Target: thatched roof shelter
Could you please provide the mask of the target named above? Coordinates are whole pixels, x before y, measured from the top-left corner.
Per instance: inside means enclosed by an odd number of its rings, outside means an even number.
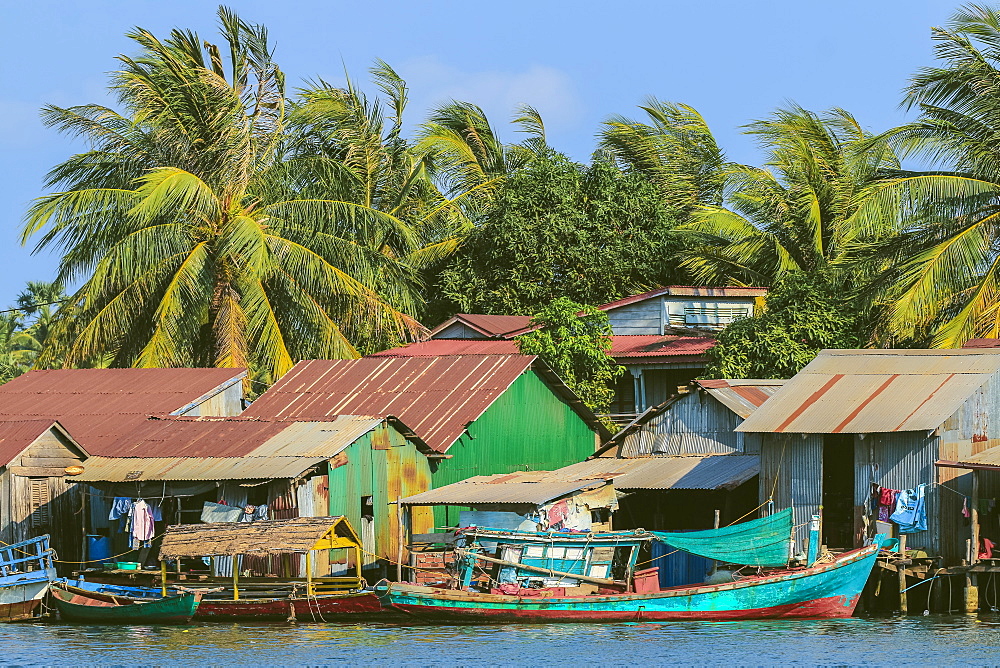
[[[181,557],[228,556],[247,554],[306,552],[313,550],[358,548],[361,541],[345,517],[328,516],[324,517],[307,517],[284,520],[258,521],[245,523],[233,522],[169,526],[164,535],[160,552],[160,560]]]

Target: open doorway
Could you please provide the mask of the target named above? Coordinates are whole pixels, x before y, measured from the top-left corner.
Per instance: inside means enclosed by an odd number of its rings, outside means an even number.
[[[832,549],[849,549],[855,547],[854,528],[854,491],[855,485],[854,434],[829,434],[824,436],[823,446],[822,495],[823,543]]]

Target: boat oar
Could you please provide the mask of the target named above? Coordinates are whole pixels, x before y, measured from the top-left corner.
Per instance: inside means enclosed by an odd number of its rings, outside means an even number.
[[[527,571],[563,578],[570,578],[594,584],[609,586],[619,586],[626,583],[610,579],[598,578],[554,570],[500,559],[483,555],[459,548],[455,550],[459,555],[472,557],[476,559],[505,566],[513,567]]]

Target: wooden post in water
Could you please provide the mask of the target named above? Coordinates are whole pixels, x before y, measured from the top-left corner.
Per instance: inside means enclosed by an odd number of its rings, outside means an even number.
[[[979,471],[974,469],[972,473],[972,487],[970,517],[970,525],[971,535],[967,551],[970,567],[975,565],[978,561],[979,531],[979,484],[980,480]],[[965,613],[975,613],[979,608],[978,581],[975,576],[965,573]]]
[[[165,560],[161,559],[160,562],[161,588],[161,595],[166,598],[167,595],[167,564]]]
[[[314,590],[312,570],[312,550],[306,552],[305,563],[306,574],[307,594],[308,598],[314,596]]]
[[[402,561],[405,537],[405,531],[403,519],[403,507],[401,503],[401,496],[398,495],[396,503],[398,524],[397,539],[398,544],[397,549],[396,570],[397,582],[403,582],[402,571]]]
[[[900,594],[900,611],[905,615],[908,611],[906,588],[907,588],[906,579],[906,565],[901,563],[897,565]],[[906,534],[900,534],[898,548],[901,560],[906,560]]]
[[[715,508],[714,515],[714,519],[713,528],[717,530],[720,526],[720,510]],[[712,560],[712,564],[709,571],[710,575],[714,575],[717,571],[718,561],[716,560]]]

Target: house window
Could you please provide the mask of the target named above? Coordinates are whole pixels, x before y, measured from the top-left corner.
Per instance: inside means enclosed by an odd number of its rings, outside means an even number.
[[[685,325],[689,326],[702,327],[725,326],[738,319],[749,317],[749,307],[721,307],[717,308],[685,307],[684,316]]]

